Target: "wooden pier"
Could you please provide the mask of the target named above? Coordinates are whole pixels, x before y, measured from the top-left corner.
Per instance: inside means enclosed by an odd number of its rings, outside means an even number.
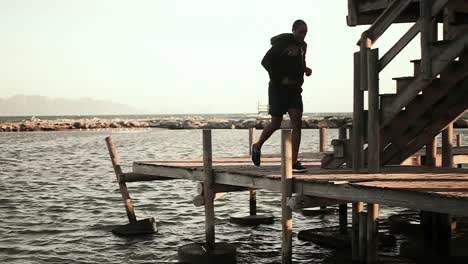
[[[225,244],[215,243],[214,201],[219,193],[250,191],[250,215],[256,215],[256,189],[263,189],[279,193],[278,198],[282,204],[282,264],[292,263],[292,210],[340,204],[340,232],[347,232],[347,205],[352,204],[351,240],[353,261],[364,263],[379,263],[376,245],[379,219],[380,205],[410,208],[421,211],[421,224],[425,237],[428,257],[443,256],[432,258],[442,264],[450,254],[449,249],[453,216],[468,216],[468,171],[459,165],[468,163],[468,148],[463,146],[461,137],[457,137],[456,148],[453,143],[453,122],[468,111],[468,5],[465,0],[348,0],[348,26],[370,25],[359,38],[357,50],[354,54],[353,126],[339,128],[339,138],[331,141],[332,151],[327,152],[326,129],[320,128],[320,153],[300,153],[308,173],[292,175],[291,146],[291,130],[282,130],[281,154],[262,157],[262,167],[254,167],[249,156],[231,157],[219,157],[211,150],[211,130],[203,130],[203,159],[171,161],[134,161],[132,173],[121,172],[116,153],[111,156],[130,223],[138,224],[126,186],[126,182],[181,179],[199,182],[199,195],[193,199],[195,205],[204,206],[205,214],[206,240],[203,245],[191,245],[189,251],[180,253],[193,263],[220,263],[212,259],[223,259],[223,263],[235,263],[235,249]],[[411,60],[414,68],[412,76],[396,77],[396,93],[380,94],[380,74],[407,45],[419,34],[421,51],[420,58]],[[391,25],[397,23],[410,23],[412,27],[384,53],[376,47],[376,43]],[[438,39],[438,23],[443,23],[443,39]],[[435,138],[442,133],[442,147],[438,149]],[[249,146],[255,140],[255,130],[251,128]],[[108,149],[116,151],[111,143]]]
[[[199,160],[157,161],[134,161],[133,171],[128,173],[119,172],[118,180],[121,186],[131,182],[181,179],[193,181],[199,186],[199,195],[194,198],[194,204],[205,207],[206,241],[205,247],[208,252],[216,249],[214,220],[215,216],[214,202],[220,193],[250,191],[252,197],[257,189],[262,189],[280,193],[277,199],[282,201],[282,217],[283,239],[282,263],[292,263],[292,211],[308,208],[339,204],[342,212],[347,212],[347,204],[352,203],[353,212],[352,235],[353,254],[357,260],[372,263],[378,260],[375,243],[379,218],[379,205],[395,206],[430,212],[434,212],[458,216],[468,216],[468,170],[460,168],[427,167],[402,165],[385,166],[380,173],[356,173],[350,168],[342,168],[333,170],[321,168],[321,159],[327,153],[304,153],[300,155],[304,165],[308,168],[308,172],[303,174],[292,174],[290,135],[290,130],[282,130],[282,148],[278,155],[262,155],[262,167],[255,167],[252,163],[249,155],[234,157],[216,157],[216,153],[211,153],[211,130],[204,130],[203,134],[204,158]],[[468,163],[468,148],[462,147],[453,151]],[[346,213],[340,216],[340,228],[345,231],[348,226]],[[250,202],[251,213],[255,214],[256,206],[255,197]],[[125,205],[131,204],[130,195],[125,191]],[[249,141],[253,140],[255,129],[250,129]],[[363,212],[365,202],[367,206],[367,212]],[[110,149],[116,151],[111,142]],[[424,155],[423,151],[416,155]]]

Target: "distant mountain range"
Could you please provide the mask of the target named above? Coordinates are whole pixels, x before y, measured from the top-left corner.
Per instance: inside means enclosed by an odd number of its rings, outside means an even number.
[[[5,99],[0,97],[0,116],[25,116],[32,115],[39,116],[62,115],[105,115],[140,114],[144,111],[130,106],[105,100],[97,100],[90,98],[69,99],[65,98],[55,98],[43,96],[29,95],[15,95]]]

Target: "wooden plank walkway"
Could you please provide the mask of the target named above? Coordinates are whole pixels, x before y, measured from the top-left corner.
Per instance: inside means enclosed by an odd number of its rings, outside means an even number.
[[[368,173],[354,173],[349,169],[330,170],[321,168],[319,159],[323,154],[316,154],[310,153],[301,156],[304,164],[308,169],[307,174],[293,174],[293,192],[297,194],[341,200],[352,202],[363,202],[403,207],[462,216],[468,216],[468,169],[450,168],[428,168],[417,166],[396,166],[384,167],[381,173],[376,174]],[[281,159],[273,155],[262,157],[262,167],[253,166],[249,156],[213,159],[213,169],[215,177],[215,183],[220,184],[281,192]],[[140,177],[143,173],[150,181],[152,177],[162,177],[174,179],[183,179],[202,182],[204,178],[203,169],[203,160],[188,160],[186,161],[135,161],[133,165],[134,177]],[[131,176],[125,181],[132,181]]]

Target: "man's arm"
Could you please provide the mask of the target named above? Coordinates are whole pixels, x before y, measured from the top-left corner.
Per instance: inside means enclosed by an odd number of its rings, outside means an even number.
[[[270,73],[274,69],[277,64],[279,58],[284,50],[284,46],[276,44],[278,45],[273,45],[267,52],[263,58],[261,62],[261,63],[266,70]]]
[[[306,76],[310,76],[312,74],[312,70],[311,69],[307,67],[306,60],[307,44],[305,43],[303,47],[303,55],[302,57],[303,61],[304,71],[306,75]]]

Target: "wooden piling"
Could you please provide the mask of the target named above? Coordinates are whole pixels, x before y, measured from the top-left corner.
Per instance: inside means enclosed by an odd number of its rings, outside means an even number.
[[[366,261],[367,243],[366,245],[367,239],[367,213],[365,212],[360,212],[359,215],[359,261],[363,263]]]
[[[116,148],[112,141],[112,138],[109,136],[105,138],[107,146],[111,159],[114,170],[119,186],[120,192],[122,196],[128,219],[131,224],[137,221],[134,210],[130,195],[127,188],[126,183],[121,181],[120,178],[123,173],[120,164],[120,160],[116,150]]]
[[[323,152],[327,151],[327,135],[326,137],[327,128],[323,127],[320,127],[319,132],[319,139],[320,143],[319,148],[319,152]]]
[[[453,167],[453,123],[450,123],[442,132],[442,166],[445,167]]]
[[[352,158],[352,167],[354,172],[359,172],[361,167],[362,162],[363,150],[363,128],[364,94],[363,90],[361,90],[361,53],[357,51],[354,55],[354,72],[353,105],[353,113],[352,146],[353,151]]]
[[[339,139],[347,139],[347,129],[346,125],[344,125],[340,127],[339,130]]]
[[[252,155],[252,146],[256,141],[256,128],[249,128],[249,155]]]
[[[366,237],[367,235],[366,248],[367,248],[366,253],[366,263],[370,264],[377,263],[377,245],[378,225],[379,209],[379,205],[370,203],[367,206],[367,232]]]
[[[281,180],[282,202],[282,264],[288,264],[292,263],[292,210],[288,205],[288,201],[292,194],[292,151],[291,134],[291,130],[282,130],[281,138],[282,142],[281,154],[282,168]]]
[[[347,204],[340,204],[339,207],[339,221],[340,233],[344,234],[347,233],[347,211],[348,207]],[[343,139],[341,140],[347,139],[347,129],[346,125],[342,125],[339,129],[339,139]]]
[[[426,146],[425,152],[426,151],[425,163],[424,165],[428,167],[435,167],[436,165],[437,147],[437,137],[436,135]]]
[[[340,233],[342,234],[346,234],[348,231],[348,227],[347,229],[348,223],[348,216],[347,212],[348,208],[348,204],[344,203],[346,204],[340,204],[339,207],[339,225]]]
[[[368,125],[367,129],[368,141],[368,153],[367,157],[368,165],[368,173],[376,173],[380,172],[380,124],[379,95],[379,73],[378,66],[379,56],[378,49],[374,49],[369,51],[368,60],[367,62],[368,66],[368,113]]]
[[[249,193],[249,211],[250,215],[255,215],[257,214],[256,197],[256,190],[250,190]],[[252,149],[252,143],[253,145],[256,141],[256,128],[250,128],[249,131],[249,155],[251,155]]]
[[[212,143],[211,130],[205,129],[203,131],[203,146],[204,186],[204,197],[205,219],[205,228],[206,242],[205,246],[207,251],[210,252],[215,249],[215,226],[214,203],[214,193],[212,187],[214,184],[214,176],[212,168]]]
[[[457,134],[456,137],[456,145],[457,147],[461,147],[463,144],[463,135],[459,134]]]
[[[461,147],[463,144],[463,135],[459,134],[457,134],[456,137],[456,145],[457,147]],[[458,168],[462,168],[463,166],[462,164],[458,164],[457,166]]]
[[[361,202],[356,202],[352,203],[352,242],[351,240],[352,248],[352,260],[355,261],[359,261],[359,214],[364,211],[363,210],[363,203]]]

